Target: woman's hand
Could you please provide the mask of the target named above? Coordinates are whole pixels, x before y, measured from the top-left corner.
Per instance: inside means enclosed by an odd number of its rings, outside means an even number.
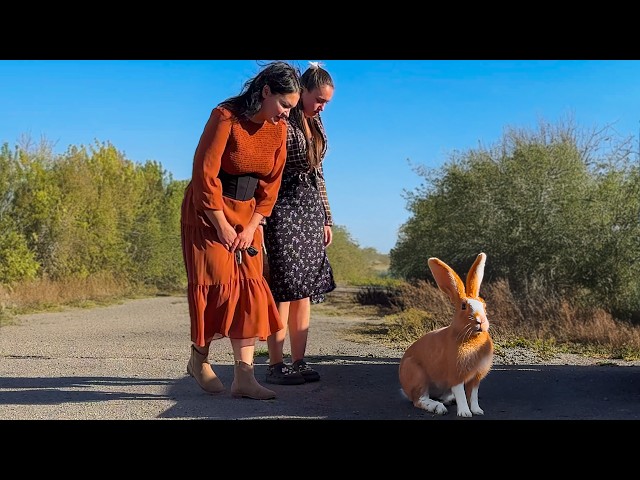
[[[219,222],[219,223],[216,229],[217,231],[218,237],[223,246],[224,246],[230,251],[234,253],[235,249],[234,245],[237,239],[238,234],[234,228],[225,220],[224,222]]]
[[[324,229],[324,239],[325,247],[328,247],[332,242],[332,231],[331,226],[325,224]]]
[[[220,242],[224,247],[233,252],[231,249],[237,237],[238,233],[234,227],[228,222],[222,210],[205,210],[205,214],[209,221],[215,229]]]
[[[233,242],[231,248],[232,253],[237,249],[244,251],[252,245],[256,228],[249,225],[247,227],[243,227],[239,225],[236,228],[237,235]]]

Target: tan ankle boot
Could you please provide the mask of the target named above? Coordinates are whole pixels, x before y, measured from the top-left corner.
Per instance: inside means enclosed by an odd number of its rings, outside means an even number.
[[[244,397],[261,400],[272,399],[276,397],[276,393],[273,391],[261,386],[255,378],[253,365],[239,360],[235,361],[234,372],[234,379],[231,388],[231,393],[233,397]]]
[[[195,378],[200,387],[208,393],[211,394],[215,394],[223,392],[225,388],[222,382],[217,376],[211,367],[207,360],[208,354],[201,354],[192,343],[191,350],[191,356],[187,368],[187,373]]]

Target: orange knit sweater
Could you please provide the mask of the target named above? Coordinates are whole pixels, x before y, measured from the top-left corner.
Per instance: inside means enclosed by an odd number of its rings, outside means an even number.
[[[194,156],[192,178],[188,188],[192,190],[195,213],[184,221],[188,223],[197,222],[197,213],[206,210],[223,210],[222,187],[218,175],[221,168],[231,175],[254,174],[260,179],[255,193],[256,203],[255,211],[266,217],[270,215],[276,201],[286,157],[286,122],[282,121],[275,125],[267,122],[260,124],[247,120],[238,121],[231,112],[223,107],[215,107],[212,112],[202,134]]]

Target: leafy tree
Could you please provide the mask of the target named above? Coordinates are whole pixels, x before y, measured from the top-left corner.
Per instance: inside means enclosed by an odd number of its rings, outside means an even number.
[[[52,247],[55,243],[54,237],[52,212],[55,212],[60,199],[61,194],[51,175],[51,170],[55,160],[52,151],[52,144],[45,139],[36,144],[32,142],[28,137],[24,137],[16,152],[16,165],[10,209],[15,227],[20,237],[24,238],[34,258],[42,268],[42,273],[47,273],[46,268],[52,253]]]
[[[366,253],[362,250],[344,226],[334,225],[332,229],[333,231],[333,239],[332,243],[327,250],[328,257],[334,272],[334,277],[337,283],[357,283],[361,280],[368,277],[375,277],[376,274],[368,261]]]
[[[0,149],[0,232],[3,232],[0,236],[0,284],[10,284],[35,278],[39,270],[39,265],[24,236],[20,231],[16,222],[14,203],[15,195],[15,186],[18,180],[17,169],[19,159],[18,152],[12,152],[6,142]]]
[[[132,260],[137,269],[133,277],[139,282],[165,289],[175,288],[186,283],[186,276],[182,257],[180,239],[180,209],[186,182],[174,182],[170,174],[163,170],[159,163],[150,161],[137,170],[142,182],[140,200],[136,207],[137,211],[134,227],[129,233]]]
[[[137,164],[129,160],[109,142],[95,142],[88,146],[70,146],[62,155],[54,155],[50,143],[45,140],[36,145],[27,138],[13,153],[6,143],[0,150],[0,227],[3,233],[0,243],[0,283],[12,283],[42,277],[62,282],[71,277],[86,278],[103,274],[131,285],[151,286],[167,291],[183,288],[187,283],[181,248],[180,225],[181,206],[187,181],[176,181],[155,161]],[[335,226],[334,241],[328,252],[338,282],[357,282],[364,277],[377,275],[371,265],[385,263],[373,249],[360,249],[344,227]]]
[[[571,123],[554,126],[541,122],[537,131],[507,129],[502,141],[490,149],[481,148],[462,153],[454,153],[449,161],[438,169],[417,168],[417,173],[425,177],[426,185],[407,195],[408,207],[413,216],[402,226],[397,244],[390,253],[391,273],[402,278],[431,280],[425,257],[438,256],[458,271],[466,271],[479,252],[484,251],[489,256],[485,273],[487,280],[505,278],[516,292],[531,292],[541,285],[555,293],[577,295],[586,303],[603,304],[624,315],[639,310],[640,248],[640,187],[638,167],[632,160],[631,139],[617,137],[610,127],[598,131],[580,132]]]

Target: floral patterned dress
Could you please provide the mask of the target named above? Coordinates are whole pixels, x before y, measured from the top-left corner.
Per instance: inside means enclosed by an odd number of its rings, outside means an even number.
[[[324,225],[332,225],[332,219],[327,198],[323,172],[321,163],[315,170],[309,166],[306,156],[306,144],[303,130],[289,122],[287,133],[287,157],[277,200],[265,227],[265,241],[269,274],[269,285],[276,302],[292,301],[310,297],[312,303],[319,303],[325,300],[324,294],[334,290],[336,286],[324,243]],[[326,146],[326,136],[320,117],[316,115],[315,119],[325,139]],[[326,155],[326,147],[322,155]]]

